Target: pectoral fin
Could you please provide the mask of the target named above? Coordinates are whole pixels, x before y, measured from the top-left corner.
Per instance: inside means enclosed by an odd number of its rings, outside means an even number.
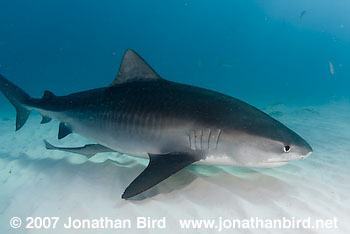
[[[123,199],[127,199],[139,194],[149,189],[167,178],[172,175],[194,162],[200,160],[195,156],[191,155],[187,153],[168,153],[170,154],[156,155],[149,154],[150,161],[146,169],[127,187],[122,197]]]
[[[89,144],[82,147],[58,147],[51,144],[44,140],[45,145],[47,150],[56,150],[83,155],[89,158],[90,158],[96,154],[98,153],[109,152],[115,152],[115,151],[104,146],[97,144]]]

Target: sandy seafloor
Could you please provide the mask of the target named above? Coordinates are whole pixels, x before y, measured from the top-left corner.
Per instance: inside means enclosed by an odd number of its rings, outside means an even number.
[[[314,152],[308,159],[292,162],[286,166],[270,169],[251,169],[227,167],[214,167],[193,165],[165,181],[146,194],[151,198],[132,201],[125,201],[120,198],[125,188],[143,169],[147,162],[124,155],[117,157],[115,153],[106,153],[97,155],[89,160],[79,155],[44,150],[43,138],[57,145],[80,146],[89,141],[73,133],[61,141],[57,141],[58,122],[40,125],[40,116],[34,113],[25,126],[18,132],[14,132],[15,109],[2,109],[0,115],[0,234],[24,233],[135,233],[136,229],[116,230],[111,229],[97,230],[65,230],[60,224],[55,230],[11,229],[9,223],[10,217],[17,216],[23,218],[30,216],[59,216],[62,221],[69,217],[88,219],[104,217],[135,220],[136,216],[149,216],[153,218],[167,217],[167,230],[140,230],[144,233],[215,233],[215,230],[180,230],[178,219],[216,219],[220,217],[231,219],[256,217],[273,219],[285,217],[320,219],[338,219],[338,229],[290,229],[286,230],[274,229],[261,230],[257,229],[224,230],[220,233],[350,233],[350,102],[342,102],[307,108],[301,107],[276,106],[265,108],[266,112],[275,112],[276,118],[283,122],[305,138],[313,146]]]

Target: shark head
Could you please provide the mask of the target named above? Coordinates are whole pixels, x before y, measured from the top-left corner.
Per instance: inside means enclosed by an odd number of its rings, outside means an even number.
[[[310,155],[313,151],[310,145],[302,137],[278,121],[266,114],[258,110],[254,110],[253,107],[248,107],[249,113],[242,113],[242,118],[235,116],[235,121],[231,123],[230,127],[223,131],[220,138],[219,147],[222,153],[222,156],[226,158],[229,163],[225,164],[245,167],[266,168],[280,166],[284,165],[293,160],[297,160],[304,159]]]
[[[284,165],[288,163],[293,160],[299,160],[304,159],[312,153],[312,149],[310,145],[303,139],[299,136],[288,131],[285,131],[280,137],[274,136],[273,139],[266,136],[250,135],[246,134],[242,134],[242,139],[247,140],[244,142],[240,142],[240,146],[238,146],[237,149],[232,149],[235,153],[234,161],[243,166],[260,168],[266,168],[280,166]],[[237,142],[234,144],[237,146]]]
[[[282,133],[279,138],[273,140],[269,137],[257,142],[261,142],[257,145],[257,149],[260,149],[262,153],[261,158],[262,160],[258,163],[263,167],[271,167],[280,166],[284,165],[293,160],[301,160],[307,158],[313,151],[310,145],[301,137],[294,132],[289,129],[285,129],[287,130],[280,132]],[[262,152],[262,148],[268,148],[263,151]],[[266,146],[268,142],[269,147]]]

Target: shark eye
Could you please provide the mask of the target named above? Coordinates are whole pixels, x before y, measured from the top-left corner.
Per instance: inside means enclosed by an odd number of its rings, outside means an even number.
[[[284,147],[284,152],[289,152],[291,148],[291,147],[287,145],[285,146]]]

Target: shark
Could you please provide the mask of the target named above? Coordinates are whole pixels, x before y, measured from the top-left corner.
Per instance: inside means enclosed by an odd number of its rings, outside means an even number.
[[[188,166],[192,164],[201,164],[219,166],[230,166],[254,168],[268,168],[285,165],[293,160],[304,159],[312,153],[312,148],[303,138],[280,122],[253,106],[228,95],[202,88],[170,81],[163,78],[152,69],[135,51],[128,49],[124,55],[115,79],[109,86],[58,97],[49,91],[45,91],[42,98],[32,98],[27,93],[0,74],[0,90],[16,109],[16,131],[21,130],[33,109],[42,115],[42,124],[48,123],[53,119],[60,121],[57,138],[61,139],[72,133],[79,134],[97,143],[73,148],[56,147],[45,141],[46,149],[54,149],[74,153],[80,153],[89,157],[101,152],[116,152],[127,155],[149,159],[147,167],[131,182],[122,195],[122,199],[129,199],[149,189]]]

